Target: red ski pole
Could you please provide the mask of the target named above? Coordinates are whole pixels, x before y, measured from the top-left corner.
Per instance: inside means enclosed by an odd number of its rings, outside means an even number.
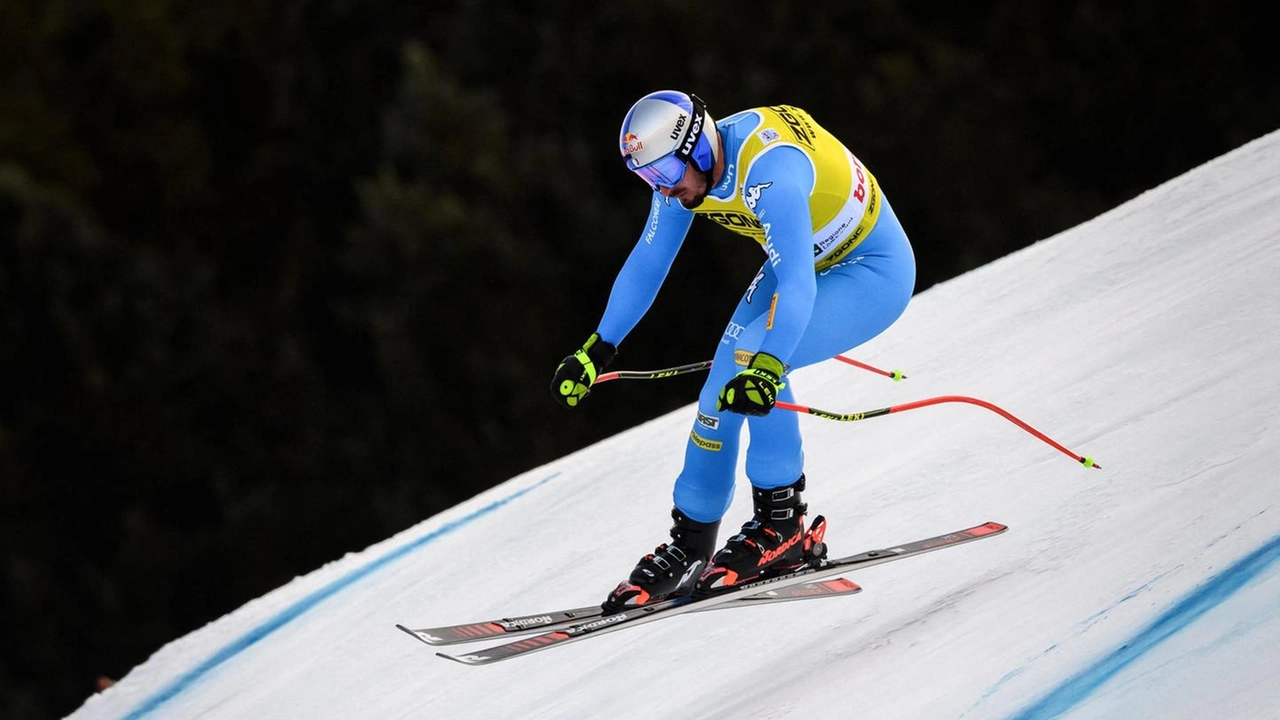
[[[852,413],[836,413],[782,401],[776,402],[776,407],[812,415],[826,419],[844,422],[852,422],[933,405],[952,402],[972,404],[993,411],[1052,447],[1074,459],[1085,467],[1101,468],[1092,457],[1082,456],[1070,450],[1012,414],[996,405],[976,398],[952,395],[936,397],[868,411]]]
[[[952,402],[972,404],[995,412],[1040,440],[1077,461],[1085,467],[1102,468],[1093,458],[1077,454],[997,405],[973,397],[951,395],[936,397],[873,410],[853,413],[836,413],[782,401],[776,402],[776,407],[812,415],[826,419],[844,422],[852,422],[933,405]],[[705,370],[712,366],[711,360],[650,371],[615,371],[602,374],[597,378],[596,383],[620,379],[660,379]],[[907,377],[898,370],[886,371],[843,356],[835,356],[837,360],[889,377],[896,381]]]
[[[620,379],[660,379],[709,369],[714,361],[709,360],[652,371],[615,371],[602,374],[596,379],[596,383]],[[896,369],[889,371],[841,355],[833,358],[862,369],[899,381],[908,377],[900,371]]]
[[[700,371],[709,368],[712,364],[712,360],[708,360],[679,366],[650,371],[615,371],[602,374],[598,376],[595,382],[600,383],[618,379],[660,379]]]
[[[897,369],[891,371],[887,371],[842,355],[837,355],[834,359],[859,368],[883,375],[892,379],[896,382],[906,378],[907,376]]]

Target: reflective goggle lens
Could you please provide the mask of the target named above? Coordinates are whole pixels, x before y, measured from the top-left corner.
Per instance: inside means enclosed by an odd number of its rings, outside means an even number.
[[[628,167],[648,183],[653,189],[673,187],[681,181],[686,169],[686,163],[678,158],[673,154],[669,154],[643,167],[634,167],[631,160],[627,160]]]

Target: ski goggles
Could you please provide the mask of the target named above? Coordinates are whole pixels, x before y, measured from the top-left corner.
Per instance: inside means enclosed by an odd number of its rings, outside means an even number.
[[[675,151],[655,161],[643,166],[636,167],[631,159],[627,157],[627,167],[649,184],[652,189],[665,188],[671,188],[680,182],[684,175],[688,164],[687,160],[679,158]]]

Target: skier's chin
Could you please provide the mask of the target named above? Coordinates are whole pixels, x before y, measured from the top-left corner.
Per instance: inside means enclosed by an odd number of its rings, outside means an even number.
[[[683,199],[678,200],[685,209],[692,210],[700,206],[708,195],[707,191],[703,191],[690,201],[686,201]]]

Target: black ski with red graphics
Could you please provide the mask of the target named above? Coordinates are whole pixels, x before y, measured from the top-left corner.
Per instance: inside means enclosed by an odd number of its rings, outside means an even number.
[[[962,530],[886,548],[833,559],[824,559],[789,573],[748,582],[711,595],[699,597],[685,596],[564,625],[530,637],[460,655],[436,653],[442,657],[467,665],[485,665],[507,660],[534,652],[662,619],[728,605],[745,597],[799,585],[862,568],[886,563],[994,536],[1004,532],[1009,528],[1001,523],[990,522]]]
[[[430,645],[441,646],[471,642],[493,638],[540,632],[597,618],[603,615],[600,605],[553,611],[487,621],[429,628],[410,628],[400,624],[396,627]],[[823,597],[855,594],[862,590],[859,586],[843,578],[808,582],[775,590],[771,588],[754,595],[735,598],[733,602],[698,609],[706,610],[753,606]]]

